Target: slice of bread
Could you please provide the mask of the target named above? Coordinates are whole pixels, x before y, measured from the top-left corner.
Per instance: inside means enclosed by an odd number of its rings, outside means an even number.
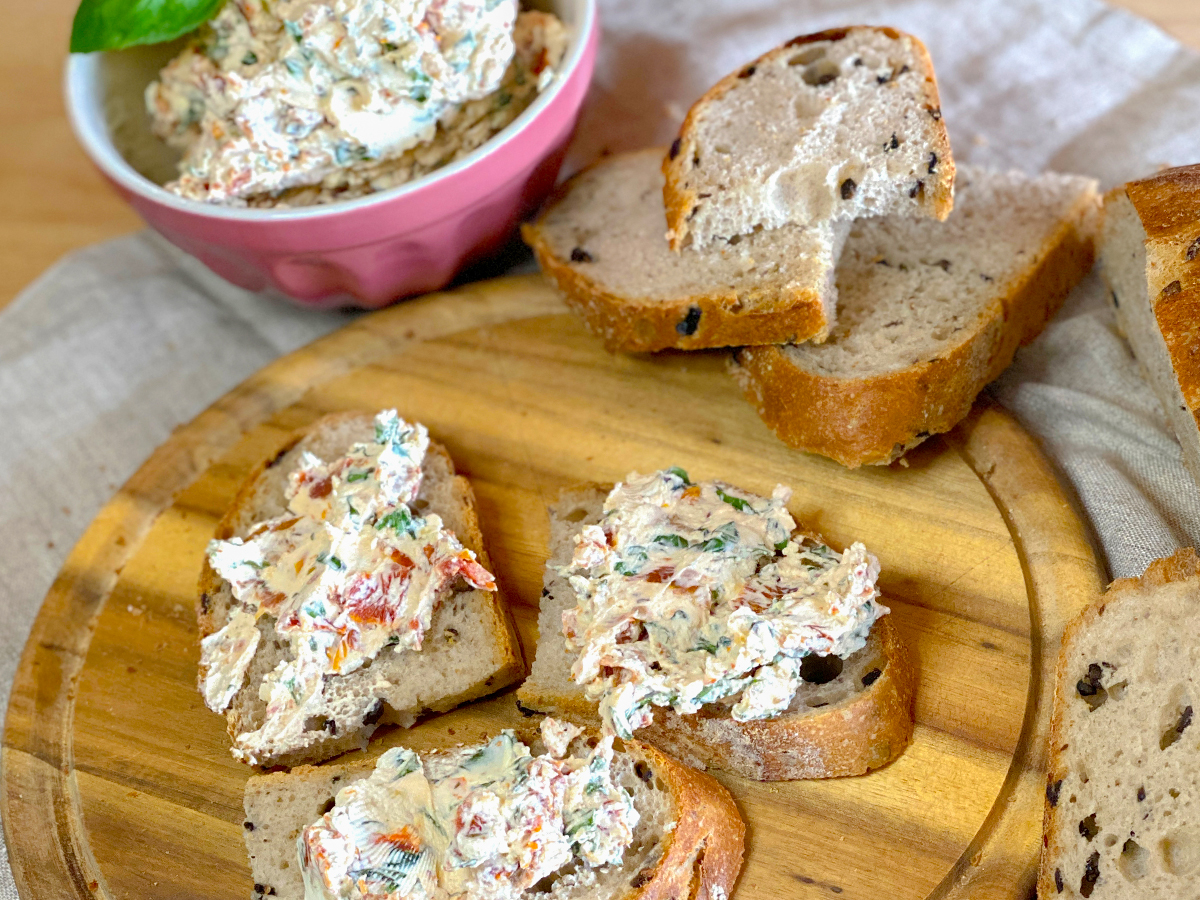
[[[703,252],[671,253],[666,242],[662,194],[661,150],[651,149],[605,158],[564,184],[536,222],[523,226],[522,235],[533,250],[544,274],[554,282],[568,303],[610,350],[636,352],[824,340],[835,317],[834,267],[850,224],[823,222],[813,227],[787,226],[720,243]]]
[[[1098,202],[1095,181],[1080,176],[1049,174],[1033,177],[962,166],[955,209],[946,222],[898,217],[863,220],[854,225],[838,267],[839,315],[835,329],[825,344],[746,348],[735,352],[731,369],[747,397],[774,432],[788,445],[827,456],[849,467],[892,462],[931,435],[948,431],[966,416],[977,394],[1009,365],[1018,346],[1035,338],[1093,264]]]
[[[1200,413],[1200,356],[1197,352],[1197,324],[1200,320],[1200,164],[1165,171],[1153,177],[1130,183],[1109,193],[1105,199],[1105,216],[1100,252],[1103,276],[1110,287],[1118,321],[1181,444],[1184,461],[1196,482],[1200,485],[1200,434],[1197,424]]]
[[[670,898],[701,900],[728,900],[742,862],[745,828],[732,797],[714,778],[680,764],[650,746],[628,741],[613,757],[613,778],[630,792],[640,817],[622,864],[594,870],[595,879],[552,876],[551,884],[542,884],[536,896],[548,900],[656,900]],[[255,884],[254,899],[303,900],[305,896],[296,841],[301,831],[331,808],[338,790],[370,773],[374,763],[360,760],[351,766],[328,765],[253,777],[246,783],[244,834]],[[537,740],[522,735],[527,726],[515,729],[535,753],[542,752]]]
[[[941,112],[934,71],[926,49],[918,39],[893,29],[858,26],[798,37],[721,80],[692,107],[664,161],[666,218],[672,250],[691,245],[702,249],[715,240],[791,224],[810,225],[829,219],[847,221],[866,216],[893,215],[945,218],[953,206],[955,168]]]
[[[469,700],[490,694],[522,678],[525,668],[515,629],[502,598],[492,591],[456,590],[435,610],[421,650],[398,653],[385,649],[369,665],[349,673],[325,676],[325,710],[297,740],[278,743],[255,759],[260,766],[291,765],[322,760],[352,749],[363,748],[379,723],[386,722],[410,726],[425,712],[449,710]],[[216,531],[217,539],[245,536],[256,523],[286,512],[285,486],[305,450],[327,460],[343,455],[353,443],[374,438],[373,418],[363,413],[327,416],[290,441],[273,460],[259,466],[247,479]],[[423,481],[413,511],[435,513],[485,568],[489,567],[469,481],[457,475],[446,449],[432,442],[422,467]],[[262,725],[267,703],[258,694],[263,677],[291,655],[290,646],[276,634],[274,617],[264,613],[259,619],[260,643],[243,683],[225,713],[231,740]],[[201,639],[224,627],[230,616],[233,597],[229,586],[206,561],[201,575],[198,620]]]
[[[1151,563],[1142,577],[1116,580],[1105,595],[1067,628],[1060,655],[1050,742],[1043,849],[1037,896],[1107,900],[1200,899],[1200,725],[1194,721],[1200,709],[1200,557],[1190,548]]]
[[[735,697],[722,704],[709,704],[694,715],[682,715],[666,708],[655,708],[653,724],[636,732],[639,739],[655,744],[695,767],[712,767],[761,781],[821,778],[861,774],[889,763],[905,749],[912,735],[915,670],[888,616],[876,622],[865,647],[845,660],[839,672],[833,656],[814,668],[813,681],[802,684],[790,708],[776,718],[738,723],[728,715]],[[539,613],[539,639],[530,677],[517,689],[518,700],[526,707],[592,726],[600,723],[597,706],[571,678],[573,655],[567,650],[562,632],[562,612],[578,603],[570,584],[551,567],[568,564],[574,551],[573,538],[584,526],[599,523],[610,486],[590,485],[566,490],[550,508],[551,543]]]

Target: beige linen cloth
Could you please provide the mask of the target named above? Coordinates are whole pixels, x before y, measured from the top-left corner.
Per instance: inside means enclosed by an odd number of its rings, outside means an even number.
[[[1200,161],[1200,58],[1149,23],[1093,0],[912,0],[888,3],[787,0],[600,0],[604,30],[595,82],[573,147],[574,167],[600,153],[670,142],[688,105],[719,77],[791,36],[848,23],[890,24],[923,37],[937,66],[945,118],[958,159],[996,167],[1079,172],[1098,177],[1105,188],[1169,165]],[[348,315],[308,312],[231,287],[151,234],[143,233],[80,251],[57,264],[0,315],[0,617],[0,702],[7,704],[8,689],[30,622],[68,551],[109,496],[172,431],[264,364],[345,323]],[[1151,559],[1200,540],[1200,493],[1181,465],[1180,451],[1126,347],[1116,335],[1100,281],[1094,275],[1073,294],[1062,313],[992,390],[1038,439],[1088,513],[1113,577],[1140,573]],[[0,900],[16,897],[7,860],[0,861]]]

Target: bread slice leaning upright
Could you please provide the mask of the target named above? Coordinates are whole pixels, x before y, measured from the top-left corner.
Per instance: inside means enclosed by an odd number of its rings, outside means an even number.
[[[739,722],[730,717],[730,702],[704,705],[696,714],[684,715],[667,708],[655,708],[653,723],[637,732],[637,737],[696,767],[718,769],[760,781],[826,778],[863,774],[893,761],[911,741],[916,674],[908,654],[888,615],[876,621],[863,648],[846,659],[810,656],[811,670],[801,669],[804,680],[787,710],[776,718]],[[530,675],[519,688],[517,696],[522,706],[591,726],[600,722],[597,705],[571,677],[575,655],[568,650],[563,633],[563,612],[578,604],[572,585],[554,569],[571,561],[576,534],[602,520],[604,502],[611,486],[590,485],[564,490],[550,509],[550,552],[540,604],[538,644]]]
[[[1169,170],[1111,191],[1105,198],[1104,224],[1100,250],[1102,273],[1110,289],[1119,325],[1144,371],[1183,450],[1183,461],[1200,486],[1200,360],[1197,324],[1200,320],[1200,164]]]
[[[966,416],[979,392],[1009,365],[1018,347],[1036,337],[1093,264],[1099,200],[1093,179],[1050,173],[1034,177],[964,166],[960,170],[955,210],[945,222],[892,216],[855,222],[838,266],[839,318],[829,338],[824,344],[745,348],[734,353],[731,371],[766,424],[788,445],[827,456],[849,467],[890,463],[930,436],[948,431]]]
[[[301,729],[249,754],[238,750],[239,736],[263,727],[269,703],[259,692],[266,676],[293,658],[291,646],[276,631],[276,618],[266,612],[258,617],[259,646],[224,713],[235,756],[258,765],[291,765],[319,761],[352,749],[361,749],[381,722],[411,726],[422,713],[447,710],[510,685],[525,673],[524,663],[514,626],[499,593],[475,589],[459,580],[435,608],[421,648],[398,652],[386,647],[360,669],[323,676],[321,711],[306,718]],[[305,454],[335,461],[356,443],[374,439],[375,423],[369,414],[346,413],[327,416],[291,438],[273,459],[258,466],[249,476],[216,529],[216,539],[244,538],[261,522],[287,512],[285,491],[290,477],[298,469]],[[411,508],[416,515],[436,514],[485,569],[490,565],[479,527],[474,495],[468,481],[457,473],[445,448],[431,441],[423,463],[420,491]],[[202,640],[228,624],[238,606],[230,586],[205,559],[199,587],[198,622]],[[200,685],[203,692],[206,672],[201,669]]]
[[[612,761],[613,780],[630,794],[639,818],[620,863],[597,869],[583,869],[551,875],[534,889],[518,895],[553,900],[685,900],[728,900],[743,859],[745,826],[730,793],[713,778],[676,761],[652,747],[638,742],[628,742],[617,748]],[[370,774],[373,762],[361,760],[347,765],[327,765],[252,777],[246,785],[244,834],[255,885],[253,899],[306,900],[296,837],[331,809],[338,791]],[[512,726],[536,755],[545,748],[525,732],[529,719]],[[582,754],[588,744],[580,737],[571,749]],[[440,755],[437,750],[422,759]]]
[[[797,37],[721,80],[692,107],[662,165],[666,178],[663,195],[671,248],[705,248],[715,241],[787,224],[810,225],[826,220],[847,221],[866,216],[893,215],[945,218],[952,208],[955,166],[941,112],[933,65],[922,42],[892,28],[857,26]]]
[[[1050,741],[1044,829],[1045,835],[1038,886],[1038,898],[1088,898],[1092,900],[1192,900],[1200,896],[1200,727],[1195,718],[1200,709],[1200,557],[1190,548],[1151,563],[1142,577],[1121,579],[1067,628],[1060,654]]]
[[[604,342],[609,351],[646,352],[669,348],[688,349],[823,340],[835,317],[834,267],[850,225],[824,222],[812,227],[786,226],[717,245],[704,252],[671,253],[666,242],[662,196],[661,149],[649,149],[604,158],[563,185],[539,218],[521,229],[543,272],[563,294],[567,303]]]

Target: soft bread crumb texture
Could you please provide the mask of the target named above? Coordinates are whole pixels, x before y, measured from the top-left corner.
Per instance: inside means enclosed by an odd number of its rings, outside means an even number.
[[[874,626],[865,647],[845,660],[839,672],[823,682],[802,684],[788,710],[776,718],[739,724],[730,717],[729,708],[736,698],[706,707],[694,715],[682,715],[661,707],[654,710],[655,722],[635,735],[696,768],[716,768],[758,780],[780,780],[832,777],[862,773],[883,766],[901,753],[912,737],[915,672],[889,617],[884,617]],[[609,486],[589,485],[565,490],[550,508],[550,549],[539,613],[539,640],[530,676],[518,690],[518,697],[525,706],[594,727],[600,722],[596,705],[570,677],[575,654],[568,652],[562,630],[562,612],[577,603],[572,587],[553,570],[571,561],[574,537],[585,525],[599,523]]]
[[[294,765],[322,760],[352,749],[361,749],[381,721],[410,726],[426,712],[447,710],[511,684],[525,673],[514,627],[502,600],[488,591],[462,590],[452,593],[434,613],[421,651],[398,653],[385,649],[370,664],[353,672],[326,677],[327,712],[297,739],[269,748],[260,765]],[[326,417],[278,458],[252,474],[219,527],[217,537],[245,536],[258,522],[285,512],[287,475],[296,468],[304,450],[328,460],[341,455],[355,442],[374,439],[373,418],[363,413]],[[474,495],[466,479],[456,474],[450,457],[440,445],[431,443],[423,468],[422,489],[412,508],[419,514],[436,513],[485,567],[489,567],[475,510]],[[263,676],[288,657],[290,647],[276,635],[274,618],[266,614],[259,619],[260,644],[245,681],[226,712],[230,737],[259,728],[263,721],[267,703],[258,695]],[[199,627],[202,638],[226,624],[235,601],[228,585],[205,563],[200,589]]]
[[[835,317],[834,268],[850,224],[823,222],[812,227],[788,226],[716,242],[704,251],[670,252],[667,242],[663,198],[662,149],[649,149],[605,158],[576,176],[561,189],[537,222],[522,229],[526,240],[534,250],[543,271],[565,295],[567,301],[611,350],[644,351],[676,347],[683,349],[824,339]]]
[[[963,166],[959,170],[956,208],[945,222],[894,216],[855,222],[837,269],[839,320],[825,343],[745,348],[735,352],[732,371],[750,402],[779,437],[793,447],[823,454],[849,466],[890,463],[935,433],[951,430],[968,412],[978,392],[1009,365],[1017,348],[1037,336],[1092,265],[1100,205],[1093,179],[1051,173],[1035,176]]]
[[[1105,198],[1104,226],[1100,249],[1102,272],[1110,290],[1117,321],[1162,407],[1165,416],[1182,447],[1183,460],[1196,483],[1200,485],[1200,433],[1196,414],[1200,411],[1200,364],[1196,352],[1200,334],[1200,166],[1168,171],[1112,191]]]
[[[1045,846],[1039,880],[1039,897],[1100,900],[1166,898],[1193,900],[1200,896],[1200,724],[1194,720],[1200,711],[1200,558],[1189,548],[1152,564],[1142,578],[1121,580],[1069,627],[1060,656],[1046,798]]]
[[[722,80],[692,107],[663,165],[667,176],[664,197],[672,249],[708,246],[712,241],[788,224],[809,225],[828,219],[847,221],[866,216],[892,215],[945,217],[953,204],[954,164],[941,112],[933,66],[923,45],[916,38],[889,28],[855,27],[796,38]]]

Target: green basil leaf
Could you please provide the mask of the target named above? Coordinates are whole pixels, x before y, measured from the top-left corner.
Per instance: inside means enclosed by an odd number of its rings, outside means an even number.
[[[84,53],[166,42],[192,31],[213,17],[227,0],[81,0],[74,19],[69,50],[74,53]]]

